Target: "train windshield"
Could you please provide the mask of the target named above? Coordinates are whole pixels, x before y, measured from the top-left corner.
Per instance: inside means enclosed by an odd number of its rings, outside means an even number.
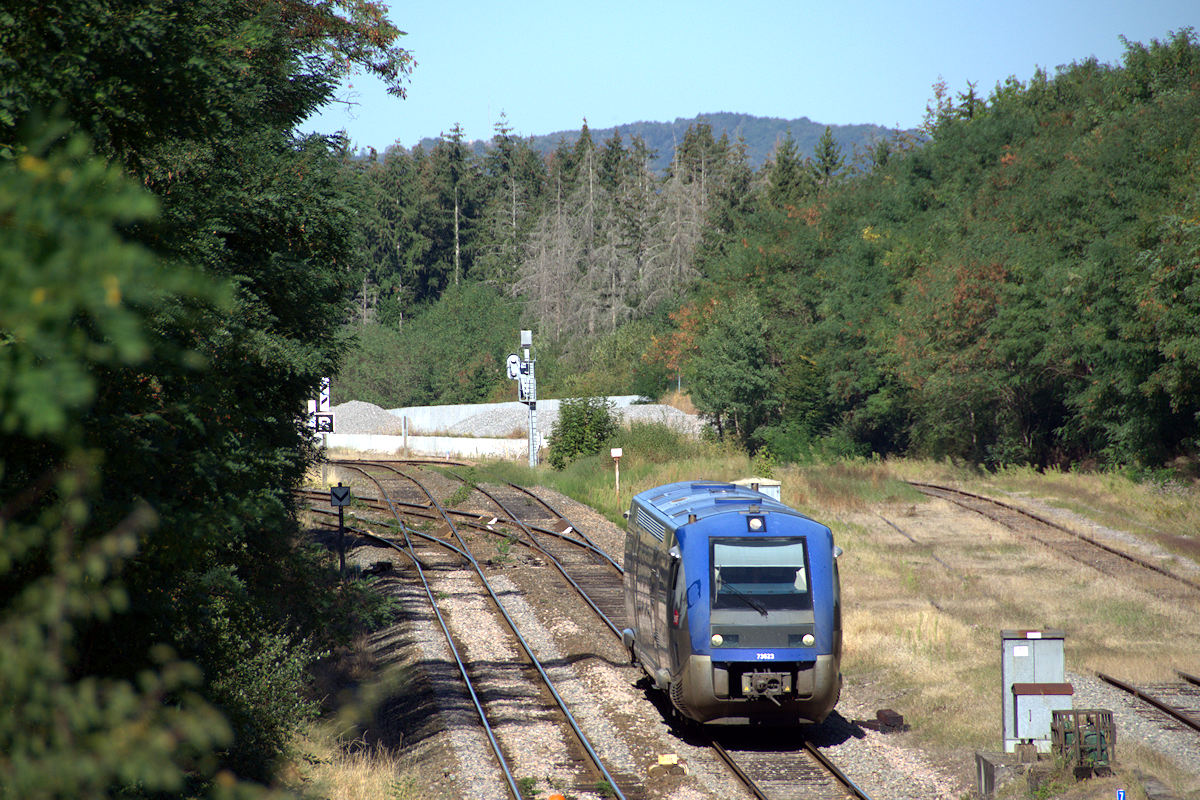
[[[712,543],[713,585],[714,589],[713,608],[751,608],[765,616],[769,610],[809,608],[810,603],[804,540],[799,538],[715,539]]]

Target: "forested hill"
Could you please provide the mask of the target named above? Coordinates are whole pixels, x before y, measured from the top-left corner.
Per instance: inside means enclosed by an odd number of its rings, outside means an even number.
[[[665,174],[651,170],[650,140],[583,129],[545,156],[511,133],[498,135],[484,155],[472,154],[458,131],[432,145],[355,162],[375,206],[363,220],[371,250],[361,288],[362,358],[343,373],[343,386],[380,403],[467,402],[512,394],[501,367],[520,327],[534,328],[540,343],[539,380],[546,397],[659,392],[680,382],[721,435],[792,460],[823,452],[953,457],[984,464],[1196,464],[1200,448],[1200,47],[1190,28],[1148,45],[1129,43],[1120,65],[1087,60],[998,86],[986,97],[969,86],[938,89],[919,137],[894,132],[858,154],[845,151],[831,131],[811,146],[795,128],[757,168],[709,117],[679,133]]]
[[[665,173],[676,149],[689,129],[700,123],[708,123],[716,139],[726,135],[731,143],[745,141],[747,163],[755,170],[764,164],[779,142],[790,133],[802,153],[814,150],[827,125],[806,118],[788,119],[723,112],[701,114],[689,119],[677,118],[672,122],[641,121],[602,129],[591,128],[591,134],[599,143],[608,140],[617,132],[625,141],[634,136],[641,137],[650,151],[655,154],[650,163],[651,170],[658,174]],[[894,135],[895,131],[873,123],[852,125],[830,125],[835,142],[846,153],[868,150],[880,140]],[[562,143],[574,144],[580,135],[579,129],[532,136],[529,140],[533,150],[546,157]],[[476,155],[482,155],[491,142],[474,141],[469,145]],[[419,145],[428,151],[437,144],[439,139],[430,137],[422,140]]]

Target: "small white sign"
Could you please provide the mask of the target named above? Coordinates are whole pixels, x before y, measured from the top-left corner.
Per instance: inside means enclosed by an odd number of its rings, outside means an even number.
[[[516,353],[508,355],[506,365],[507,374],[510,379],[517,380],[520,375],[521,359]]]
[[[619,448],[611,448],[611,457],[615,459],[621,458],[623,454],[623,449],[618,447]]]
[[[1014,657],[1027,657],[1029,654],[1029,646],[1025,645],[1017,645],[1013,647],[1013,653]]]

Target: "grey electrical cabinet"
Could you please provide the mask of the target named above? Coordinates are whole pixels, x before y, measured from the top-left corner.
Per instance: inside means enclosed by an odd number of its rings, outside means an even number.
[[[1004,630],[1002,634],[1002,660],[1001,669],[1002,687],[1003,739],[1005,752],[1014,752],[1020,742],[1031,742],[1039,752],[1051,752],[1051,723],[1054,710],[1072,710],[1073,688],[1065,679],[1064,633],[1060,631]]]

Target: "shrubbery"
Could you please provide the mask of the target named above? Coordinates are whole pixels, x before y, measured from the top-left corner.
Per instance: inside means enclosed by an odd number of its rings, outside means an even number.
[[[612,403],[603,398],[584,398],[580,399],[566,399],[561,402],[559,415],[553,427],[548,459],[555,469],[563,469],[573,460],[581,456],[594,454],[617,433],[618,425],[612,413]]]

